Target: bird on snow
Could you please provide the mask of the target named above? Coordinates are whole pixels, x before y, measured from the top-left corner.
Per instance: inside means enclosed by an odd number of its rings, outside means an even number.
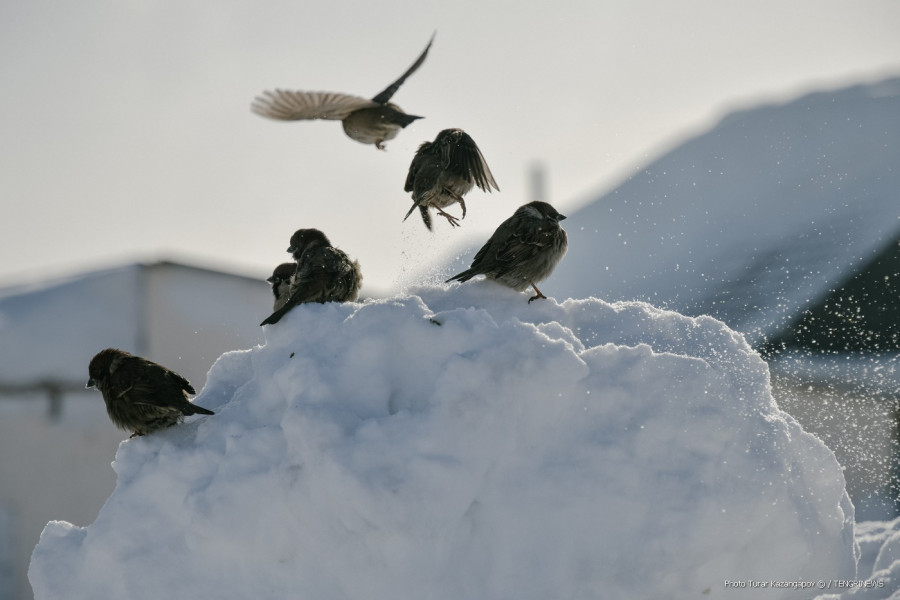
[[[251,105],[251,110],[258,115],[272,119],[288,121],[321,119],[342,121],[344,131],[351,138],[364,144],[374,144],[377,149],[384,150],[384,142],[395,138],[400,130],[421,117],[405,113],[400,107],[389,101],[406,79],[422,65],[433,42],[433,36],[421,54],[408,70],[395,81],[371,99],[341,93],[294,91],[278,89],[264,92],[255,98]]]
[[[546,297],[535,285],[549,276],[566,253],[568,244],[566,232],[560,227],[559,221],[567,218],[546,202],[535,201],[518,208],[515,213],[498,227],[487,242],[476,254],[470,268],[448,279],[445,283],[456,281],[464,282],[479,274],[520,292],[531,286],[537,294],[527,302]]]
[[[115,348],[108,348],[96,354],[89,363],[89,378],[86,387],[94,387],[100,391],[105,402],[109,417],[117,427],[133,432],[131,437],[140,436],[177,424],[186,416],[197,414],[214,415],[213,411],[188,402],[188,396],[196,393],[190,383],[180,375],[156,363]]]
[[[296,270],[296,263],[291,262],[280,264],[274,269],[272,275],[265,280],[271,284],[274,297],[274,301],[273,310],[277,310],[283,306],[287,302],[290,297],[290,290],[291,280]]]
[[[327,237],[319,229],[299,229],[292,235],[288,249],[296,261],[296,271],[292,277],[287,301],[260,324],[264,325],[276,323],[296,305],[305,303],[350,302],[357,300],[362,280],[362,275],[358,262],[350,259],[346,253],[332,246]]]
[[[466,213],[466,207],[463,197],[476,185],[484,191],[490,192],[492,188],[500,190],[484,158],[474,140],[462,129],[453,128],[440,131],[433,142],[423,142],[412,159],[403,191],[412,192],[413,204],[403,219],[405,221],[417,207],[427,228],[432,231],[432,222],[429,208],[433,208],[454,227],[459,225],[458,219],[442,210],[453,204],[460,203],[463,219]]]

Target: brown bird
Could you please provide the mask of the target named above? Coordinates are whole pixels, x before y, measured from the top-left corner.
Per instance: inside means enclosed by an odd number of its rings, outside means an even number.
[[[296,270],[291,281],[290,296],[284,305],[263,321],[260,325],[275,324],[296,305],[305,303],[350,302],[357,300],[362,280],[362,275],[358,262],[349,258],[346,253],[332,246],[329,240],[319,229],[300,229],[293,234],[287,251],[291,253],[296,262]]]
[[[90,362],[88,388],[95,387],[101,392],[110,418],[117,427],[133,432],[132,437],[144,435],[179,423],[183,417],[196,414],[213,415],[213,411],[188,402],[188,396],[196,393],[188,381],[178,374],[160,365],[143,358],[115,348],[108,348],[96,354]]]
[[[290,296],[290,288],[292,278],[296,270],[297,264],[293,262],[279,264],[274,270],[273,273],[266,281],[271,284],[274,297],[274,301],[273,310],[277,310],[283,306],[288,300]]]
[[[519,207],[515,213],[498,227],[487,242],[476,254],[470,268],[452,277],[444,282],[457,281],[464,282],[479,274],[483,275],[517,291],[523,291],[530,285],[536,293],[528,302],[545,297],[535,284],[549,276],[566,253],[568,244],[566,232],[559,226],[559,222],[567,217],[560,214],[548,203],[535,201]]]
[[[490,192],[492,188],[500,190],[483,156],[473,139],[463,130],[454,128],[440,131],[434,141],[421,144],[412,160],[403,191],[412,192],[413,205],[404,217],[404,222],[417,207],[427,228],[432,231],[432,223],[428,208],[432,207],[454,227],[459,225],[459,220],[441,209],[456,203],[461,205],[463,219],[466,213],[466,207],[463,197],[476,185],[483,191]]]
[[[350,138],[365,144],[374,144],[379,150],[385,150],[383,143],[396,137],[400,129],[423,117],[407,114],[398,106],[389,101],[406,79],[422,65],[435,38],[433,34],[431,40],[418,58],[404,74],[370,100],[360,97],[341,93],[292,91],[279,89],[264,92],[255,98],[250,109],[261,116],[273,119],[290,121],[320,119],[341,121],[345,132]]]

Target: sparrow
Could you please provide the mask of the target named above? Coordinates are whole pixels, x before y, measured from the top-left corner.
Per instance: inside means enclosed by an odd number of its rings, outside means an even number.
[[[318,229],[299,229],[292,236],[287,251],[292,254],[296,262],[296,270],[291,280],[288,300],[264,321],[260,325],[275,324],[296,305],[305,303],[350,302],[357,300],[362,280],[362,275],[358,262],[350,259],[346,253],[332,246],[325,234]]]
[[[292,277],[296,270],[296,263],[291,262],[278,265],[274,270],[272,274],[266,281],[271,284],[274,297],[274,303],[273,310],[277,310],[282,307],[286,303],[290,296],[290,287]]]
[[[384,142],[395,138],[400,130],[421,117],[407,114],[398,106],[389,101],[399,88],[423,63],[433,42],[434,34],[425,49],[405,73],[370,100],[360,97],[341,93],[293,91],[279,89],[264,92],[252,101],[251,110],[258,115],[272,119],[290,121],[320,119],[342,121],[344,131],[351,138],[364,144],[374,144],[377,149],[384,150]]]
[[[470,268],[452,277],[444,282],[458,281],[464,282],[479,274],[483,275],[517,291],[523,291],[530,285],[537,294],[527,301],[547,298],[534,284],[548,277],[566,253],[568,244],[566,232],[560,227],[559,221],[567,218],[546,202],[535,201],[519,207],[512,216],[500,224],[487,242],[476,254]]]
[[[441,209],[456,203],[461,205],[463,219],[466,213],[466,207],[463,197],[476,185],[483,191],[490,192],[492,188],[500,190],[483,156],[473,139],[461,129],[451,128],[439,132],[434,141],[421,144],[412,160],[403,191],[412,192],[413,205],[403,218],[404,222],[417,207],[427,228],[432,231],[432,223],[428,208],[432,207],[454,227],[459,225],[459,220]]]
[[[197,414],[214,415],[213,411],[188,402],[188,396],[196,393],[190,383],[180,375],[160,365],[146,359],[115,348],[107,348],[96,354],[89,363],[89,378],[86,387],[99,389],[103,397],[109,417],[117,427],[133,432],[131,437],[140,436],[177,424],[186,416]]]

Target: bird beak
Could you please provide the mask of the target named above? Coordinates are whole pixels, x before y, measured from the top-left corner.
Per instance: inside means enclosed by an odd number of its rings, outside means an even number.
[[[293,254],[296,249],[293,245],[292,245],[288,247],[286,251],[289,253]]]
[[[557,221],[561,221],[567,218],[565,215],[559,214],[557,220]]]
[[[276,279],[274,276],[270,276],[270,277],[266,279],[267,282],[271,284],[271,283],[275,283]]]
[[[86,389],[93,388],[95,387],[95,383],[93,379],[91,377],[91,380],[90,378],[85,386]]]

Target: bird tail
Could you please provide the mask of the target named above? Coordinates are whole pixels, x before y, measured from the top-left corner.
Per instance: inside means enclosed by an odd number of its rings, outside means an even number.
[[[452,281],[456,281],[463,282],[467,281],[479,273],[469,269],[449,278],[443,283],[448,283]]]
[[[214,412],[201,406],[190,403],[188,405],[184,412],[187,415],[199,414],[210,415],[214,415]]]
[[[416,202],[415,201],[409,210],[406,214],[403,219],[404,222],[418,206],[421,206]]]
[[[289,302],[274,312],[261,323],[260,322],[260,326],[277,323],[294,305]]]
[[[406,114],[399,112],[396,114],[391,116],[391,122],[398,125],[402,128],[404,128],[416,120],[424,118],[420,116]]]
[[[423,205],[418,202],[414,202],[412,206],[409,210],[404,217],[403,221],[405,221],[416,208],[418,207],[424,223],[429,231],[433,231],[432,221],[427,206]]]

